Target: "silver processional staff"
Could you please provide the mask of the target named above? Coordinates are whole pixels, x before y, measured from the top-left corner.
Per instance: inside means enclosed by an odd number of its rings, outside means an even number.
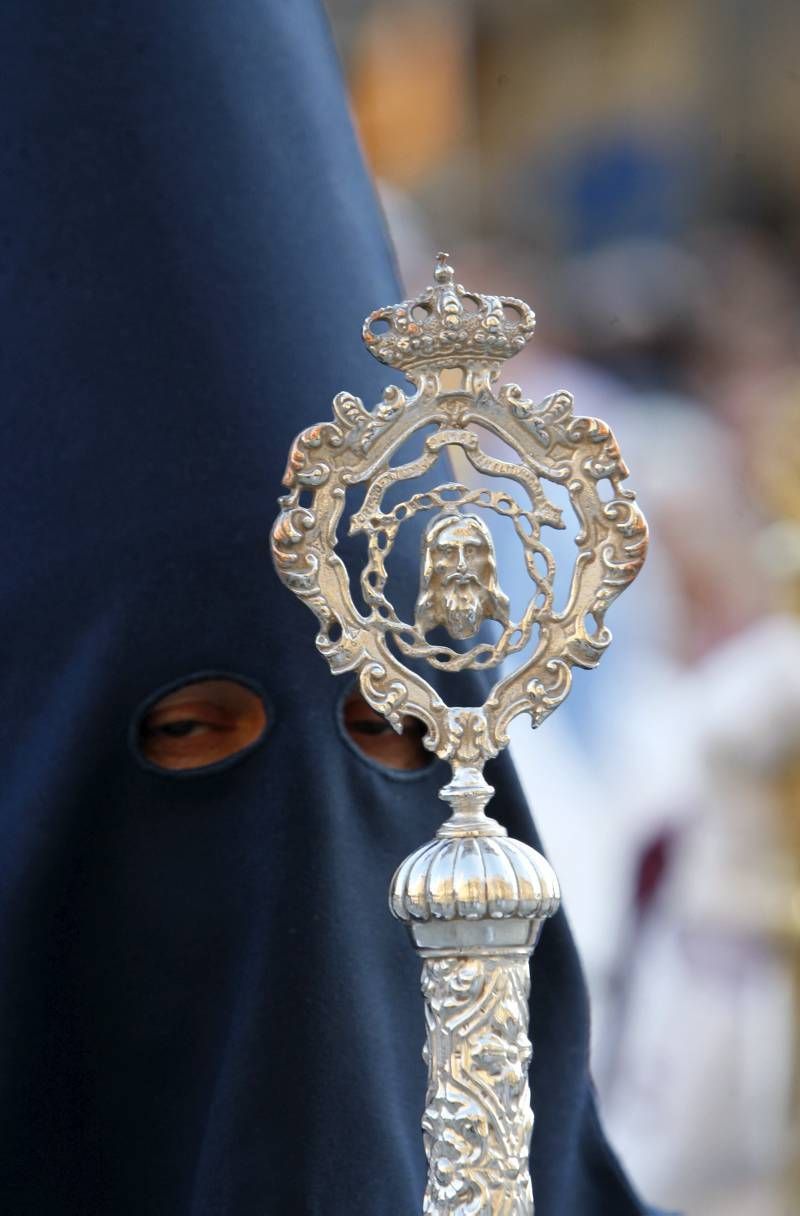
[[[334,397],[333,420],[305,430],[292,446],[272,539],[273,560],[281,580],[308,605],[320,622],[316,643],[335,673],[356,672],[364,698],[400,732],[405,714],[425,723],[425,746],[452,766],[451,781],[439,792],[452,811],[434,837],[398,866],[390,887],[390,909],[406,926],[423,961],[428,1087],[422,1124],[429,1168],[423,1211],[431,1216],[532,1216],[533,1206],[529,1153],[533,1121],[528,1080],[529,960],[544,922],[559,906],[558,880],[546,859],[485,814],[493,792],[483,776],[484,763],[509,744],[508,725],[521,712],[537,726],[563,701],[570,689],[573,667],[594,668],[612,639],[604,618],[610,604],[638,574],[646,555],[647,532],[613,434],[603,422],[574,415],[571,395],[560,391],[536,405],[513,383],[498,386],[502,365],[534,336],[535,314],[522,300],[469,292],[456,282],[446,254],[438,254],[434,284],[412,300],[377,309],[364,322],[363,339],[375,358],[403,372],[415,389],[410,396],[392,384],[372,411],[348,391]],[[386,593],[388,560],[399,528],[422,512],[424,520],[419,589],[413,623],[399,618]],[[497,667],[516,654],[520,664],[496,683],[481,707],[448,706],[430,684],[401,660],[404,655],[447,671]],[[517,621],[500,586],[493,538],[486,514],[511,520],[530,580],[530,599]],[[564,528],[561,510],[547,497],[546,483],[565,487],[578,520],[577,549],[566,606],[554,604],[555,557],[542,539],[542,528]],[[504,479],[499,490],[447,481],[385,508],[386,491],[423,475],[453,446],[486,479]],[[334,550],[347,488],[364,486],[363,503],[349,519],[349,533],[366,535],[369,558],[359,580],[368,615],[353,604],[347,568]],[[391,459],[413,433],[433,425],[420,458],[394,466]],[[490,431],[518,456],[515,462],[485,453],[477,427]],[[458,649],[427,638],[440,629],[461,645]],[[493,642],[480,626],[495,620]],[[507,490],[508,481],[520,489],[519,500]]]

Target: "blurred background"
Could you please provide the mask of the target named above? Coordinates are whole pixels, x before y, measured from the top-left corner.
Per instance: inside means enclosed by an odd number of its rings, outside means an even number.
[[[609,1134],[637,1185],[651,1202],[696,1216],[798,1216],[800,1199],[800,483],[800,7],[795,0],[534,0],[327,0],[363,147],[377,180],[405,285],[414,294],[431,281],[433,253],[449,249],[459,281],[475,290],[521,296],[538,312],[537,337],[507,371],[533,397],[567,387],[576,397],[576,413],[602,416],[613,425],[652,531],[651,557],[636,587],[609,614],[616,641],[596,673],[578,673],[570,700],[534,734],[519,722],[513,752],[542,836],[560,877],[593,998],[593,1071]]]

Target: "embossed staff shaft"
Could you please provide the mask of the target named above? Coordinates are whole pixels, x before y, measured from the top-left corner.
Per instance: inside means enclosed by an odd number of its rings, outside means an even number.
[[[278,577],[313,611],[320,625],[315,643],[335,673],[356,672],[364,698],[400,732],[403,714],[413,715],[426,725],[425,746],[452,766],[452,780],[440,793],[453,812],[432,840],[402,863],[391,882],[390,909],[407,925],[423,963],[429,1081],[423,1128],[430,1169],[423,1210],[431,1216],[530,1216],[534,1208],[528,1162],[533,1119],[528,1086],[528,963],[545,919],[559,907],[558,881],[546,860],[485,814],[492,790],[483,777],[484,763],[507,745],[510,720],[526,712],[537,727],[569,693],[573,667],[594,668],[612,639],[604,618],[609,605],[636,576],[646,556],[647,532],[614,437],[604,422],[574,415],[570,394],[560,391],[536,405],[514,384],[497,385],[502,365],[534,335],[534,314],[523,301],[465,291],[440,253],[433,285],[412,300],[379,309],[364,321],[363,339],[377,359],[402,371],[415,388],[410,396],[392,384],[372,411],[347,391],[333,399],[333,420],[304,430],[292,447],[271,543]],[[413,623],[401,620],[387,595],[387,564],[398,531],[409,519],[434,512],[423,533],[419,591]],[[502,675],[481,707],[449,707],[428,681],[401,660],[406,655],[447,671],[494,668],[516,654],[520,665]],[[564,528],[562,512],[546,495],[547,482],[566,488],[579,527],[570,588],[564,607],[554,604],[555,557],[542,538],[542,528]],[[530,583],[530,599],[517,620],[501,587],[488,512],[512,523]],[[455,446],[477,473],[506,482],[497,490],[445,481],[384,509],[385,492],[427,473]],[[364,486],[363,504],[349,519],[349,533],[366,535],[369,557],[360,579],[367,615],[357,610],[335,540],[348,488]],[[421,456],[403,465],[391,461],[410,435],[427,427]],[[483,451],[480,432],[488,431],[519,456],[516,463]],[[427,640],[441,627],[461,648]],[[480,628],[487,620],[496,622],[493,642]],[[505,488],[509,480],[522,491],[522,504]]]
[[[406,923],[423,962],[422,989],[426,1006],[428,1085],[423,1127],[429,1174],[423,1212],[441,1214],[470,1210],[493,1216],[525,1216],[534,1211],[529,1157],[533,1118],[528,1080],[531,1046],[528,1036],[529,959],[544,920],[558,909],[559,893],[555,874],[546,860],[527,845],[508,838],[504,828],[484,814],[491,788],[471,776],[441,792],[453,805],[453,817],[440,828],[436,839],[412,854],[398,869],[391,884],[390,905],[394,915]]]

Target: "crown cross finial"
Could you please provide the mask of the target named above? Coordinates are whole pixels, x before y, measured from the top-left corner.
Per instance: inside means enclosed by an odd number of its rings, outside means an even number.
[[[379,361],[409,373],[424,371],[425,366],[447,366],[459,361],[469,360],[485,366],[496,365],[517,353],[533,335],[536,316],[527,304],[517,298],[485,295],[469,291],[456,281],[448,253],[440,251],[435,258],[434,283],[416,297],[375,311],[366,319],[362,332],[365,345]]]
[[[446,283],[451,284],[454,280],[454,269],[448,262],[450,255],[446,252],[439,252],[436,256],[434,274],[435,280],[439,283]]]

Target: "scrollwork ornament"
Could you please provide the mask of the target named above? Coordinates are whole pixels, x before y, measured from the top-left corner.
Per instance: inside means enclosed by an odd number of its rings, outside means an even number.
[[[510,722],[523,713],[538,727],[569,694],[574,667],[596,667],[612,639],[605,617],[613,601],[636,577],[646,557],[647,530],[614,435],[604,422],[575,414],[571,394],[560,390],[537,405],[514,383],[499,384],[502,365],[534,336],[535,315],[524,301],[468,291],[457,282],[445,254],[438,255],[433,284],[414,299],[378,309],[364,322],[363,339],[374,357],[406,374],[413,392],[389,385],[371,410],[354,394],[341,391],[333,401],[333,420],[302,431],[290,451],[271,548],[278,576],[318,618],[317,646],[335,673],[354,672],[366,701],[400,732],[405,714],[425,724],[424,745],[452,766],[452,778],[440,793],[453,811],[435,839],[404,861],[393,878],[389,905],[406,925],[423,960],[430,1082],[423,1126],[430,1167],[424,1210],[432,1216],[531,1216],[533,1205],[527,1155],[532,1121],[527,1078],[528,961],[543,923],[558,908],[558,882],[545,859],[507,834],[484,810],[493,792],[483,776],[484,763],[508,744]],[[414,620],[401,620],[387,593],[393,546],[401,529],[419,516],[423,536]],[[482,706],[448,706],[434,687],[404,660],[423,660],[436,670],[503,669]],[[515,618],[505,590],[492,528],[494,518],[513,528],[530,588],[527,602]],[[549,486],[566,491],[577,525],[575,557],[565,604],[555,601],[556,560],[547,531],[565,529],[562,511],[548,494]],[[354,602],[348,570],[336,549],[339,530],[367,538],[367,563],[359,575],[363,612]],[[481,485],[447,479],[415,490],[414,482],[434,469],[449,449],[458,449]],[[419,432],[424,436],[418,456],[402,463],[400,449]],[[347,491],[364,491],[360,506],[343,522]],[[484,450],[486,431],[515,459]]]
[[[539,405],[525,399],[518,384],[497,385],[501,363],[533,336],[533,313],[519,301],[465,292],[441,257],[435,285],[414,301],[376,311],[365,325],[368,347],[380,358],[404,371],[417,390],[411,395],[392,385],[372,411],[354,394],[341,391],[334,400],[334,423],[317,424],[300,434],[289,456],[281,514],[272,532],[273,557],[280,577],[316,614],[321,625],[318,645],[336,671],[355,670],[361,680],[376,662],[407,689],[429,728],[425,743],[440,756],[459,762],[457,721],[428,683],[405,666],[401,656],[424,659],[443,670],[494,667],[525,648],[536,630],[539,644],[519,668],[496,684],[486,702],[486,759],[504,746],[510,718],[526,712],[538,726],[569,692],[568,668],[596,666],[611,638],[604,619],[612,602],[637,574],[646,554],[647,528],[631,491],[623,485],[628,473],[611,430],[599,420],[574,415],[571,395],[559,391]],[[504,618],[501,598],[472,610],[467,579],[460,598],[454,591],[451,611],[431,607],[414,621],[400,621],[386,595],[387,565],[398,530],[420,510],[469,517],[472,506],[506,515],[514,523],[531,583],[531,598],[520,620]],[[450,444],[459,447],[477,473],[516,482],[527,501],[519,504],[506,492],[446,482],[384,510],[380,503],[388,489],[426,473]],[[553,602],[555,557],[543,538],[543,529],[564,527],[560,509],[547,497],[547,482],[565,487],[580,525],[569,601],[560,611]],[[357,611],[343,565],[336,555],[336,533],[347,487],[364,485],[364,503],[349,521],[349,531],[367,536],[369,557],[360,582],[368,614]],[[451,636],[471,641],[488,612],[501,621],[502,633],[496,642],[476,641],[464,650],[427,640],[423,626],[449,619]],[[434,423],[419,459],[394,467],[392,458],[408,437]],[[518,454],[517,464],[483,452],[476,426],[489,431]],[[443,368],[458,367],[464,379],[458,391],[442,387]],[[378,319],[389,323],[390,338],[372,342],[370,328]],[[611,497],[600,495],[601,482],[611,483]],[[514,321],[506,318],[506,306],[517,312]],[[425,320],[411,320],[421,307]]]
[[[474,958],[437,958],[424,961],[421,985],[426,1004],[427,1043],[423,1054],[428,1066],[428,1088],[422,1124],[430,1168],[423,1209],[426,1216],[485,1216],[525,1216],[533,1209],[529,1156],[533,1119],[528,1093],[528,1070],[532,1049],[527,1034],[530,979],[527,958],[486,957]]]

